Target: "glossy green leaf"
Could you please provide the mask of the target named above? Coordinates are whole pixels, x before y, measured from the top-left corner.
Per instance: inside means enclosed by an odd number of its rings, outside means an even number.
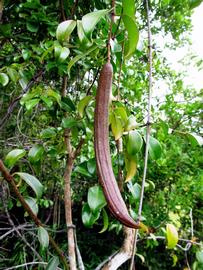
[[[54,54],[55,58],[59,58],[61,51],[62,47],[57,40],[56,42],[55,40],[54,45]]]
[[[35,23],[36,22],[31,22],[27,21],[26,24],[26,26],[27,30],[33,33],[36,33],[37,32],[39,28],[39,24]]]
[[[61,97],[59,93],[49,88],[47,92],[46,91],[47,96],[51,97],[56,100],[56,101],[60,106],[61,98]]]
[[[89,159],[87,162],[87,167],[88,171],[90,174],[94,174],[96,171],[96,161],[94,157],[93,159]]]
[[[82,211],[82,221],[85,226],[89,228],[92,227],[92,226],[98,219],[100,215],[100,211],[93,213],[90,208],[88,204],[89,203],[85,203],[83,206]]]
[[[81,118],[83,117],[85,108],[87,107],[92,98],[91,96],[86,96],[80,100],[78,104],[78,111]]]
[[[135,0],[122,0],[123,14],[127,15],[131,17],[134,17],[135,15]]]
[[[198,146],[202,146],[203,144],[203,137],[200,136],[194,133],[188,133],[187,136],[193,146],[200,145]]]
[[[76,172],[90,178],[92,178],[92,176],[85,167],[81,166],[76,166],[74,170],[74,172]]]
[[[125,163],[126,173],[127,171],[125,182],[127,182],[131,180],[135,175],[137,171],[137,163],[134,157],[132,157],[127,155],[125,158]]]
[[[39,159],[40,161],[42,157],[44,152],[44,149],[42,145],[36,144],[38,145],[34,145],[30,150],[28,154],[29,161],[32,163],[35,163],[39,161]]]
[[[77,121],[73,118],[63,118],[62,121],[62,127],[65,128],[73,128],[71,127],[77,126]]]
[[[28,205],[31,209],[34,214],[37,215],[38,213],[38,209],[39,211],[38,206],[36,199],[35,199],[31,197],[26,197],[25,200]]]
[[[58,25],[56,32],[56,36],[57,40],[61,43],[65,42],[69,42],[70,35],[74,29],[76,25],[76,21],[72,20],[66,20],[68,21],[64,21]]]
[[[46,229],[40,226],[38,228],[38,239],[43,249],[47,248],[49,245],[49,237],[48,233]]]
[[[193,9],[199,6],[203,1],[203,0],[189,0],[189,5],[190,9]]]
[[[46,270],[56,270],[59,264],[59,258],[55,256],[51,258],[48,263],[46,267]]]
[[[127,41],[125,47],[125,56],[126,58],[130,58],[134,53],[137,47],[137,45],[139,38],[139,31],[135,19],[127,15],[123,15],[122,18],[125,27],[128,33],[128,36]]]
[[[129,182],[127,185],[130,192],[135,200],[139,200],[141,192],[141,187],[138,183],[132,184],[132,182]]]
[[[95,213],[101,209],[106,205],[106,201],[102,190],[100,186],[94,186],[90,188],[89,187],[88,194],[88,204],[92,212]]]
[[[126,111],[124,107],[118,107],[114,110],[114,114],[121,119],[122,125],[124,127],[126,125],[128,118]]]
[[[55,128],[51,127],[52,128],[47,128],[43,130],[42,131],[40,134],[41,138],[44,139],[52,138],[56,136],[56,133]]]
[[[111,119],[111,126],[112,132],[115,138],[115,140],[118,140],[123,134],[123,127],[121,119],[117,115],[113,113]]]
[[[5,159],[5,163],[8,167],[12,167],[18,160],[25,156],[26,152],[24,149],[15,149],[11,151],[6,155]]]
[[[20,172],[16,172],[15,175],[21,176],[19,177],[24,180],[33,190],[37,196],[37,197],[41,197],[43,191],[43,187],[39,180],[34,176],[27,173]]]
[[[33,108],[39,103],[40,99],[39,98],[35,98],[35,99],[28,100],[25,104],[25,106],[27,110],[31,110]]]
[[[86,36],[90,39],[91,37],[91,35],[96,25],[102,17],[109,13],[109,10],[105,9],[104,10],[100,10],[93,12],[87,14],[82,17],[82,26],[84,30]]]
[[[134,130],[130,130],[128,135],[127,142],[127,151],[130,156],[134,156],[136,154],[141,150],[143,143],[142,137],[141,137],[140,133]]]
[[[138,125],[136,121],[136,117],[134,115],[130,115],[128,118],[125,128],[126,131],[129,131],[135,129],[137,126]]]
[[[82,24],[82,21],[81,20],[77,20],[77,31],[79,39],[81,43],[87,46],[91,46],[92,42],[90,42],[90,41],[85,34]]]
[[[2,86],[6,86],[7,85],[9,81],[9,76],[8,78],[7,74],[3,73],[0,73],[0,84],[1,82]]]
[[[159,159],[161,156],[162,148],[158,140],[150,136],[149,143],[149,154],[152,159],[155,160]]]
[[[39,97],[41,98],[41,99],[47,106],[49,108],[53,106],[53,100],[51,98],[44,96]]]
[[[79,61],[79,60],[84,58],[89,54],[95,50],[97,49],[97,45],[96,47],[95,45],[91,47],[84,53],[82,53],[77,55],[69,61],[69,62],[67,69],[69,73],[73,65]]]
[[[178,241],[178,233],[176,227],[172,224],[167,224],[166,227],[166,233],[167,243],[167,247],[168,249],[172,249],[177,245]]]
[[[62,62],[64,62],[66,60],[70,53],[70,50],[68,48],[64,47],[62,47],[61,50],[59,57],[59,61]]]
[[[108,228],[109,224],[109,220],[108,215],[104,208],[102,210],[103,223],[103,227],[101,231],[98,233],[102,233],[105,232]]]
[[[7,72],[10,78],[14,83],[17,82],[17,81],[19,77],[18,73],[15,69],[8,67],[7,70]]]

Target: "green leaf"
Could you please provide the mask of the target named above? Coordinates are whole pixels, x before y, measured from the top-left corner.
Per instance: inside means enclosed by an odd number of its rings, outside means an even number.
[[[166,227],[166,231],[167,243],[167,247],[168,249],[172,249],[177,245],[178,241],[178,234],[177,230],[175,226],[171,224],[167,224]]]
[[[89,203],[85,203],[83,206],[82,211],[82,221],[85,226],[89,228],[92,227],[92,226],[96,221],[98,219],[100,215],[100,211],[99,211],[95,213],[92,212],[88,204]]]
[[[88,204],[93,213],[95,213],[101,209],[106,205],[106,201],[102,190],[100,186],[94,186],[90,188],[89,187],[88,194]]]
[[[61,51],[62,47],[57,40],[56,42],[55,40],[54,45],[54,54],[55,58],[59,58]]]
[[[42,145],[36,144],[38,145],[34,145],[30,150],[28,154],[29,161],[32,163],[35,163],[39,161],[39,159],[40,161],[42,157],[44,152],[44,149]]]
[[[120,118],[122,123],[122,126],[125,126],[126,124],[128,119],[126,111],[124,107],[117,107],[114,111],[114,112],[116,115],[116,116]]]
[[[52,138],[56,136],[56,133],[55,128],[51,127],[52,128],[47,128],[43,130],[42,131],[40,134],[41,138],[44,139]]]
[[[126,58],[130,58],[134,53],[137,47],[137,45],[139,38],[139,31],[135,19],[127,15],[123,15],[122,18],[125,27],[128,33],[128,38],[126,44],[124,53]]]
[[[9,77],[4,73],[0,73],[0,84],[1,82],[2,86],[6,86],[7,85],[9,81]]]
[[[203,137],[200,136],[194,133],[188,133],[187,136],[193,146],[198,146],[196,145],[202,146],[203,144]]]
[[[39,211],[38,206],[36,199],[35,199],[31,197],[26,197],[25,200],[28,205],[31,209],[34,214],[37,215],[38,213],[38,209]]]
[[[68,21],[64,21],[58,25],[56,32],[56,36],[57,40],[61,43],[65,42],[69,42],[70,35],[74,29],[76,25],[76,21],[72,20],[66,20]]]
[[[67,68],[67,69],[69,73],[73,65],[81,59],[85,57],[92,52],[97,49],[97,45],[96,47],[95,45],[91,47],[84,53],[80,54],[76,56],[72,59],[70,60]]]
[[[6,155],[5,160],[5,162],[8,167],[12,167],[19,159],[25,156],[26,152],[24,149],[15,149],[11,151]]]
[[[112,132],[115,138],[115,140],[118,140],[123,134],[123,128],[121,119],[117,115],[113,113],[111,119],[111,126]]]
[[[103,207],[102,211],[103,223],[103,227],[101,231],[98,233],[102,233],[105,232],[108,228],[109,224],[109,220],[108,215]]]
[[[134,115],[130,115],[128,118],[127,123],[125,127],[125,130],[128,131],[135,129],[137,126],[136,117]]]
[[[17,81],[19,77],[18,73],[15,69],[11,68],[8,67],[7,70],[7,72],[10,78],[14,83],[17,82]]]
[[[56,100],[56,101],[60,106],[61,98],[61,97],[59,93],[49,88],[47,92],[47,96],[51,97]]]
[[[59,264],[59,258],[55,256],[51,258],[48,263],[46,267],[46,270],[56,270]]]
[[[137,171],[137,165],[136,161],[134,157],[131,157],[127,155],[125,157],[125,166],[127,173],[125,181],[126,182],[130,181],[135,175]]]
[[[33,190],[37,196],[37,197],[41,197],[43,191],[43,187],[39,180],[34,176],[27,173],[19,172],[14,173],[16,174],[26,182]]]
[[[26,25],[27,30],[33,33],[36,33],[37,32],[39,28],[39,24],[38,24],[34,22],[28,22],[27,20]]]
[[[127,185],[129,190],[133,197],[133,199],[138,200],[139,200],[141,192],[141,186],[137,183],[136,182],[133,186],[132,182],[129,182]]]
[[[88,105],[92,98],[91,96],[87,96],[83,98],[79,101],[78,106],[78,111],[81,118],[83,118],[84,111],[87,106]]]
[[[136,154],[141,150],[143,143],[142,137],[141,137],[140,133],[134,130],[130,130],[128,135],[127,142],[127,151],[130,156],[134,156]]]
[[[141,254],[136,253],[136,257],[137,255],[141,260],[143,265],[145,262],[145,257]]]
[[[149,143],[149,154],[152,159],[155,160],[159,159],[161,156],[162,148],[158,140],[150,136]]]
[[[87,169],[82,166],[76,166],[74,170],[74,172],[77,172],[87,177],[92,178],[92,176],[87,170]]]
[[[123,10],[123,14],[127,15],[131,17],[134,17],[135,15],[135,1],[133,0],[123,0],[122,3]]]
[[[203,1],[203,0],[189,0],[189,5],[190,9],[193,9],[199,6]]]
[[[61,62],[61,63],[65,61],[69,55],[70,54],[70,50],[68,48],[64,47],[62,47],[61,50],[59,57],[59,62]]]
[[[40,226],[38,228],[38,239],[43,249],[47,248],[49,245],[49,237],[48,233],[46,229]]]
[[[73,128],[71,127],[77,126],[77,121],[73,118],[63,118],[62,121],[62,127],[65,128]]]
[[[203,264],[203,250],[200,250],[196,252],[196,257],[199,263],[202,264]]]
[[[90,41],[86,36],[82,25],[82,21],[81,20],[77,20],[77,29],[78,37],[80,41],[82,44],[87,46],[91,46],[92,42],[90,42]]]
[[[93,12],[87,14],[82,17],[82,26],[84,30],[86,36],[90,39],[91,37],[91,35],[96,25],[103,16],[109,13],[109,10],[105,9],[104,10],[100,10]]]
[[[93,159],[89,159],[87,162],[87,167],[88,171],[90,174],[94,174],[96,171],[96,162],[94,157]]]
[[[29,110],[30,110],[39,103],[40,99],[38,98],[34,99],[32,99],[26,102],[25,105],[26,109]]]
[[[171,255],[171,256],[173,260],[173,264],[172,267],[175,267],[176,266],[178,261],[178,257],[174,254]]]
[[[44,96],[42,96],[40,97],[42,101],[46,104],[48,108],[51,108],[53,105],[53,100],[51,98]]]

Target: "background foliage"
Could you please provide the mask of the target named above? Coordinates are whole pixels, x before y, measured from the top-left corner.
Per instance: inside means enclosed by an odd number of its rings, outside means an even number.
[[[63,250],[67,251],[63,196],[64,184],[63,177],[67,153],[64,143],[64,129],[71,129],[71,144],[76,147],[81,137],[86,141],[75,163],[72,178],[73,219],[77,229],[78,244],[87,269],[93,269],[104,259],[120,247],[123,238],[122,227],[109,213],[101,190],[98,186],[93,145],[93,123],[97,75],[101,66],[106,60],[106,44],[110,20],[108,13],[111,6],[109,1],[52,1],[41,0],[11,1],[4,1],[0,30],[0,71],[1,107],[0,117],[1,131],[1,156],[12,173],[18,172],[27,173],[32,176],[15,174],[16,183],[32,209],[47,226],[48,230]],[[184,76],[171,69],[157,47],[157,39],[153,38],[153,64],[154,92],[152,106],[152,137],[150,141],[150,155],[143,212],[143,221],[155,230],[153,234],[164,236],[167,222],[174,224],[179,233],[180,238],[191,239],[191,219],[194,226],[194,241],[202,242],[202,201],[203,195],[201,123],[202,119],[200,91],[184,85]],[[146,13],[143,1],[135,1],[136,21],[129,19],[132,12],[122,6],[122,1],[116,1],[116,20],[113,26],[112,61],[114,72],[113,94],[110,117],[110,142],[114,171],[117,176],[119,167],[123,170],[125,179],[123,195],[130,208],[132,216],[136,219],[143,167],[146,108],[147,99],[148,71],[146,28]],[[46,232],[37,230],[1,177],[1,211],[0,230],[2,235],[14,226],[19,228],[20,235],[14,231],[7,236],[2,238],[0,250],[0,268],[6,269],[14,265],[35,261],[38,256],[25,245],[30,243],[46,263],[53,257],[53,249],[47,249]],[[188,41],[191,28],[191,13],[202,1],[152,0],[149,5],[152,12],[152,34],[156,37],[160,35],[171,35],[174,41],[171,47],[181,46]],[[187,263],[195,270],[202,270],[203,252],[200,247],[192,246],[189,251],[185,252],[178,248],[168,250],[164,241],[142,239],[138,246],[138,253],[143,257],[136,257],[136,269],[189,269]],[[81,20],[87,29],[83,31],[79,22],[72,21],[72,26],[56,28],[64,19]],[[115,141],[122,136],[124,151],[118,156]],[[104,10],[93,17],[90,23],[85,15],[96,10]],[[67,93],[63,96],[64,76],[67,76]],[[139,34],[140,44],[135,51],[133,47]],[[164,82],[167,89],[158,89],[157,85]],[[128,47],[122,47],[127,36]],[[127,15],[120,20],[123,9]]]

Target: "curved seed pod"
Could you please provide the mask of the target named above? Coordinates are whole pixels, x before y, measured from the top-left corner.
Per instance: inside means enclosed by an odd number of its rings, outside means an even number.
[[[138,225],[130,216],[127,209],[120,192],[113,172],[110,153],[109,142],[109,126],[108,122],[109,112],[109,100],[112,88],[112,83],[113,71],[112,66],[109,62],[103,66],[100,74],[96,98],[95,112],[94,127],[94,143],[99,180],[102,186],[108,206],[111,212],[115,217],[115,218],[128,227],[139,229],[141,224]]]

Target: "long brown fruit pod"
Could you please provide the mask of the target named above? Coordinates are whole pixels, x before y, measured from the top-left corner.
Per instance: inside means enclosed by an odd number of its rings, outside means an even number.
[[[1,171],[4,178],[12,188],[16,196],[21,203],[23,207],[27,212],[36,225],[39,226],[44,227],[44,226],[40,220],[38,218],[33,212],[32,210],[26,202],[24,198],[19,191],[15,183],[13,176],[12,176],[4,165],[1,159],[0,162],[0,173]],[[49,240],[52,247],[56,252],[59,256],[59,257],[65,268],[63,268],[69,270],[69,267],[65,257],[62,251],[51,236],[49,234]]]
[[[108,121],[109,115],[109,104],[110,96],[112,89],[112,84],[113,70],[112,66],[108,61],[103,67],[101,71],[99,79],[97,92],[96,97],[95,113],[94,124],[94,143],[98,174],[100,183],[103,189],[104,194],[109,208],[114,217],[118,220],[124,225],[131,228],[139,229],[141,228],[147,231],[147,227],[141,223],[136,223],[130,216],[124,201],[119,190],[113,171],[112,166],[110,153],[109,140],[109,125]]]

